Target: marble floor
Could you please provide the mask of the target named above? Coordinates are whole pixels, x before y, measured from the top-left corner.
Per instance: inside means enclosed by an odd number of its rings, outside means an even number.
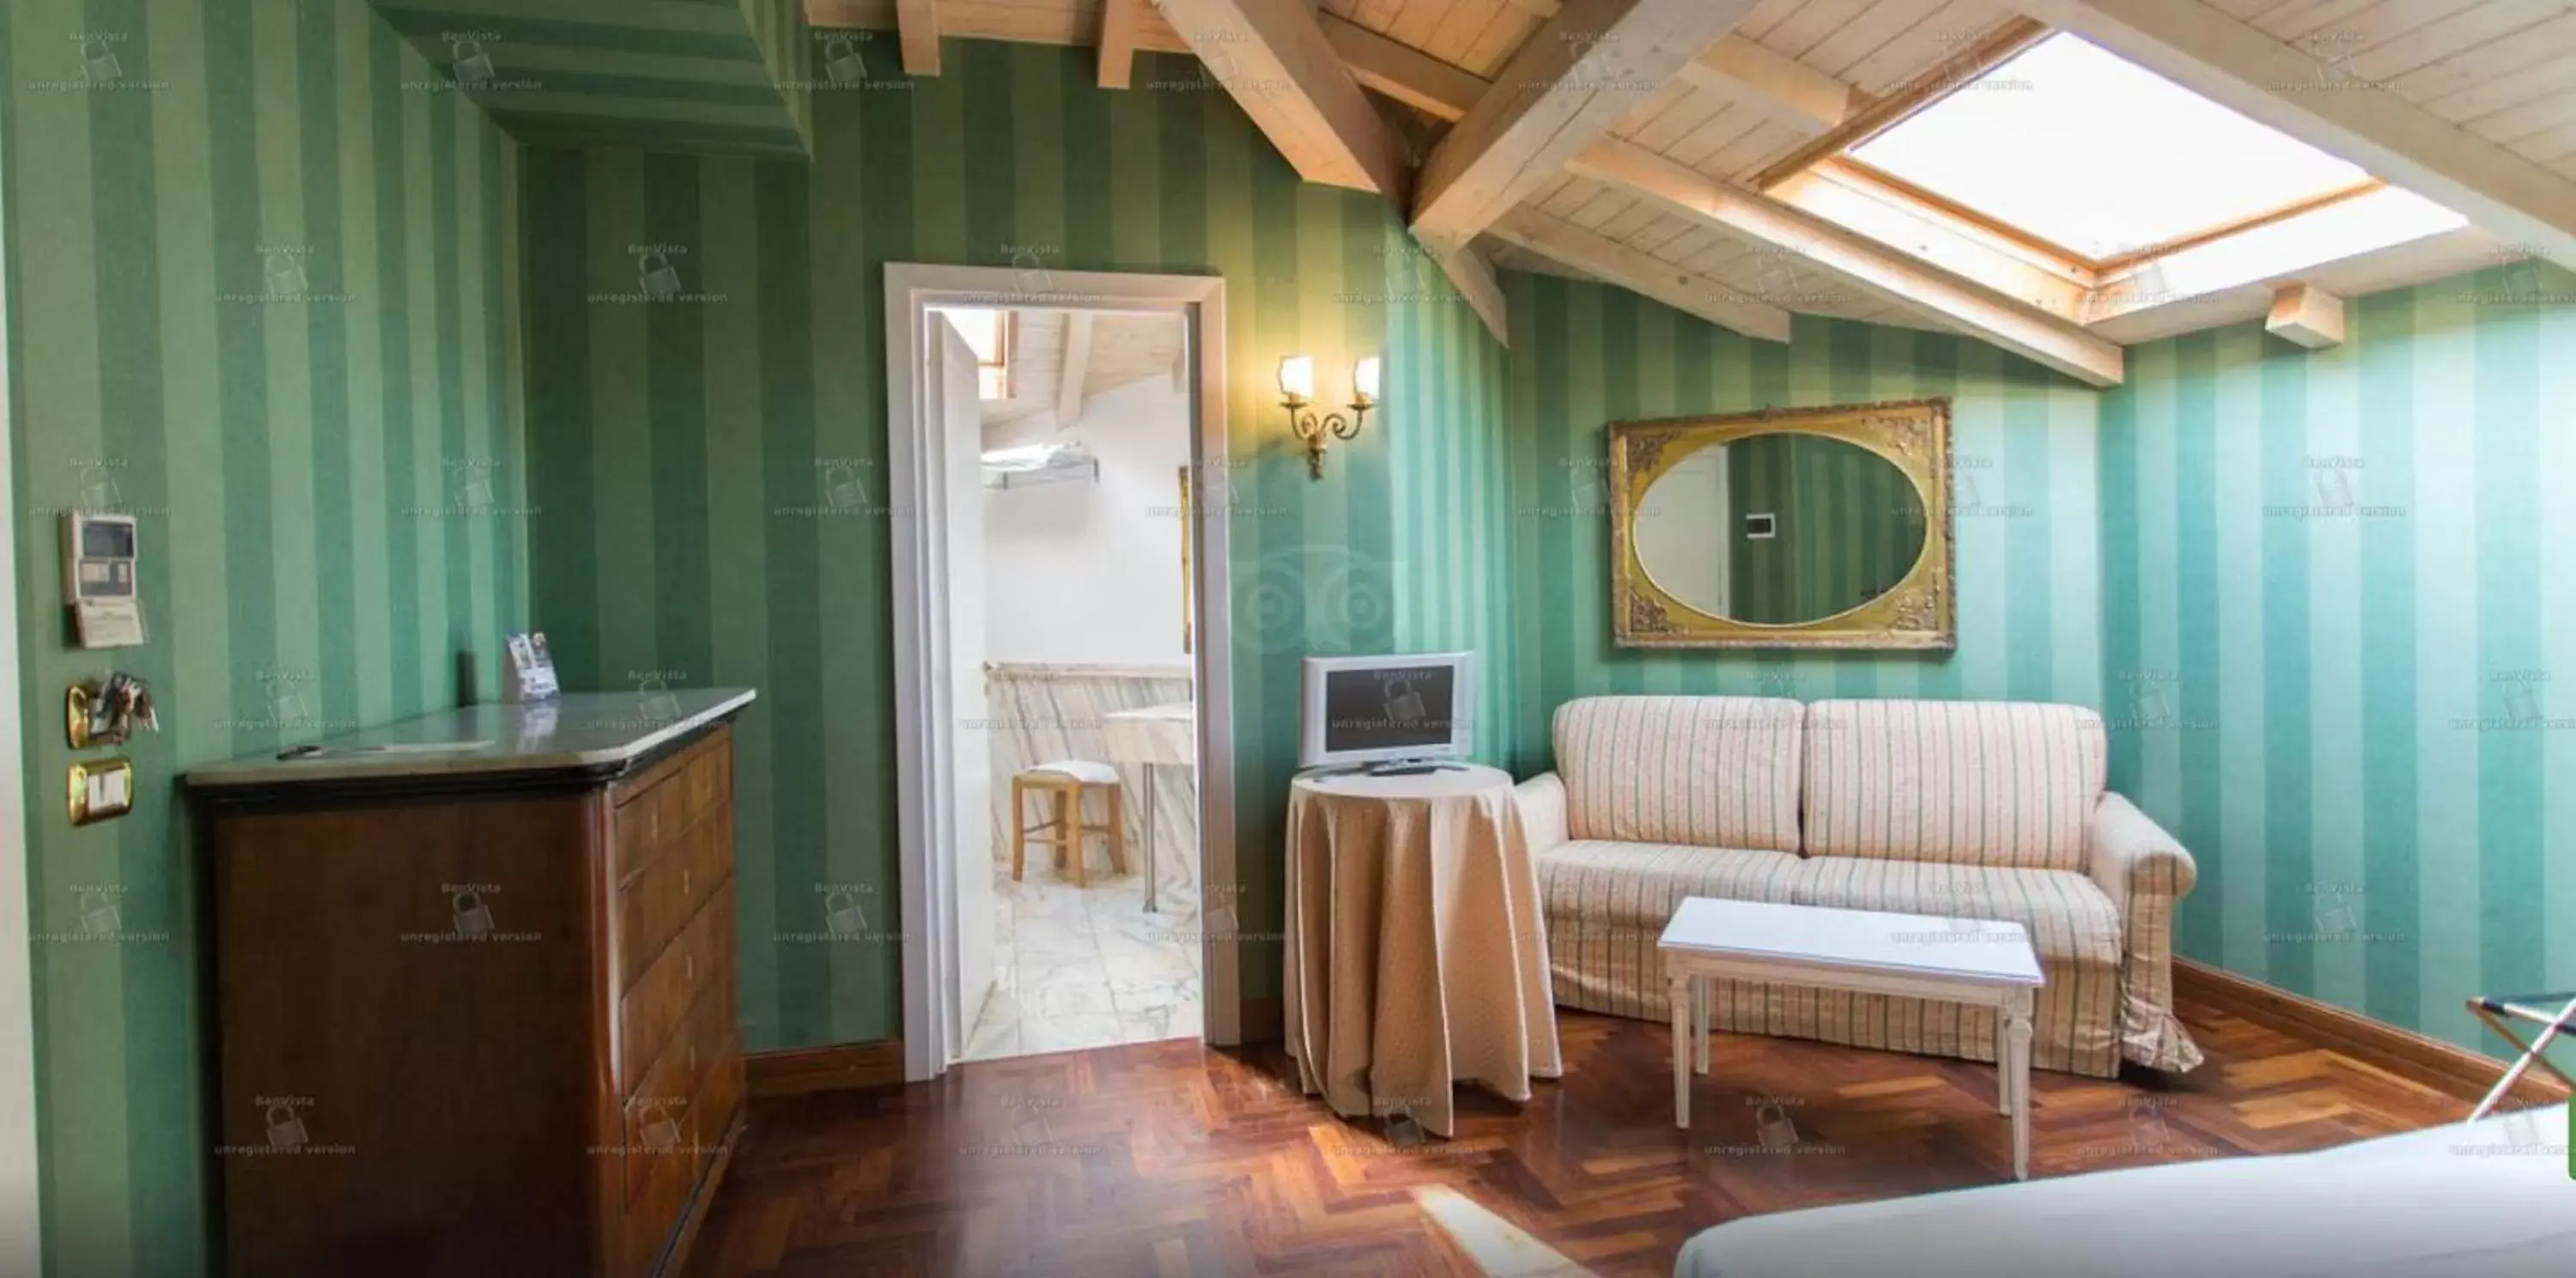
[[[1202,1035],[1203,982],[1197,902],[1164,896],[1154,914],[1143,911],[1142,877],[1094,873],[1086,889],[1058,879],[1034,855],[1022,882],[1001,874],[996,886],[996,980],[969,1037],[965,1060],[982,1060]]]

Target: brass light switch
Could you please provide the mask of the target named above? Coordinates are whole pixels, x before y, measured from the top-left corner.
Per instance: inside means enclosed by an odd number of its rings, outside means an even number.
[[[134,769],[130,759],[121,758],[76,762],[69,765],[67,783],[67,809],[71,824],[78,826],[122,816],[131,809],[134,796]]]

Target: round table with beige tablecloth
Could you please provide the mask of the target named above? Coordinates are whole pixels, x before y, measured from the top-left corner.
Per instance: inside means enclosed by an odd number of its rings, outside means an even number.
[[[1288,821],[1285,1016],[1290,1054],[1298,1061],[1302,1084],[1345,1116],[1410,1114],[1427,1129],[1444,1137],[1453,1133],[1452,1081],[1474,1081],[1515,1102],[1531,1098],[1530,1078],[1562,1075],[1537,881],[1507,773],[1479,765],[1405,776],[1319,775],[1293,781]]]

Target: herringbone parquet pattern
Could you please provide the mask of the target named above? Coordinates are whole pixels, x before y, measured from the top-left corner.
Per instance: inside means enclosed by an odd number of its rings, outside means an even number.
[[[1995,1114],[1989,1067],[1773,1039],[1719,1036],[1688,1134],[1672,1127],[1667,1026],[1562,1013],[1568,1074],[1523,1108],[1462,1087],[1458,1139],[1400,1147],[1282,1084],[1284,1060],[1274,1045],[1229,1055],[1184,1041],[962,1065],[937,1084],[757,1102],[745,1147],[695,1249],[690,1275],[925,1275],[1474,1274],[1480,1270],[1418,1200],[1416,1190],[1445,1186],[1593,1274],[1667,1274],[1680,1243],[1695,1231],[1742,1215],[1996,1183],[2009,1177],[2009,1123]],[[2222,1155],[2306,1150],[2461,1117],[2462,1103],[2261,1025],[2186,1006],[2209,1063],[2179,1081],[2035,1075],[2034,1177]]]

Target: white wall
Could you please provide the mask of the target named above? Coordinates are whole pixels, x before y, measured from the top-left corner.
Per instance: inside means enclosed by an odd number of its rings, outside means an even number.
[[[1091,397],[1073,429],[1047,432],[1046,439],[1086,445],[1101,464],[1099,482],[1060,482],[984,493],[987,658],[999,662],[1078,664],[1184,663],[1179,473],[1189,461],[1189,399],[1165,377],[1153,376]]]

